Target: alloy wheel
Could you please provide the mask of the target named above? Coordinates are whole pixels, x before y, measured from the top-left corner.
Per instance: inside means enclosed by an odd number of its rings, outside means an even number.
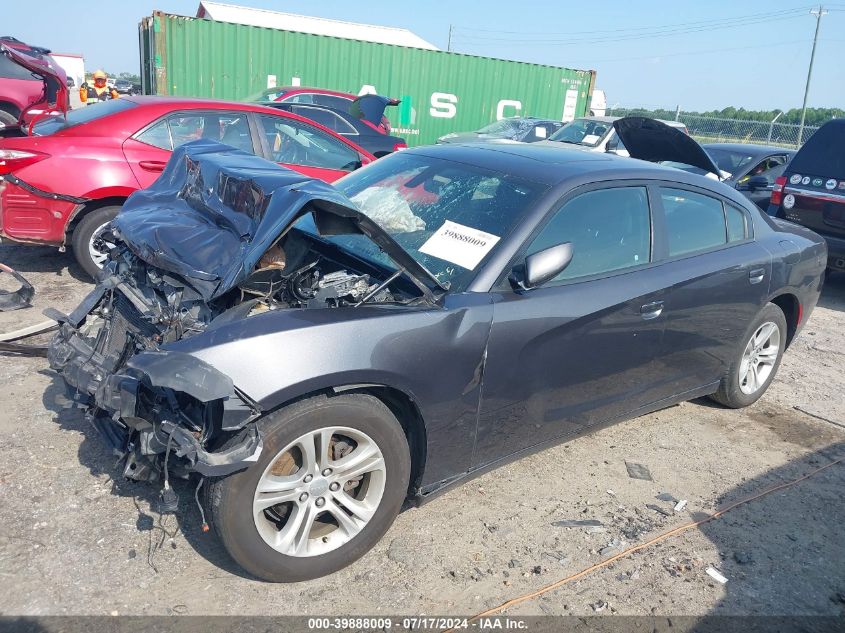
[[[91,237],[88,244],[88,250],[90,258],[98,268],[102,269],[108,258],[108,253],[114,246],[101,239],[102,235],[109,222],[106,222],[96,228]]]
[[[740,365],[738,375],[740,390],[747,395],[754,394],[766,383],[774,368],[780,354],[781,338],[780,330],[774,322],[764,322],[754,333],[745,348]]]
[[[302,557],[321,555],[345,545],[364,529],[376,512],[385,490],[386,476],[385,460],[379,447],[366,433],[346,427],[328,427],[304,434],[286,446],[267,467],[258,482],[253,499],[253,516],[257,532],[269,546],[284,555]]]

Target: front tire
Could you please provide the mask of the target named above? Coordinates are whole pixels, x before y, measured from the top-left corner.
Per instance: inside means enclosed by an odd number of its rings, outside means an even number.
[[[352,563],[372,548],[390,527],[406,498],[410,473],[410,454],[404,431],[389,409],[377,398],[363,394],[347,394],[331,397],[316,397],[287,406],[258,421],[264,442],[261,456],[253,466],[228,477],[211,481],[205,500],[213,526],[233,559],[252,575],[271,582],[296,582],[328,575]]]
[[[106,206],[94,210],[86,214],[73,231],[71,243],[75,258],[83,270],[95,280],[98,274],[109,257],[97,247],[97,241],[105,226],[118,215],[121,206]]]
[[[717,402],[731,408],[747,407],[755,402],[765,393],[775,376],[781,362],[786,345],[787,329],[786,319],[782,310],[772,303],[767,303],[748,327],[738,345],[733,359],[722,378],[718,391],[709,397]]]

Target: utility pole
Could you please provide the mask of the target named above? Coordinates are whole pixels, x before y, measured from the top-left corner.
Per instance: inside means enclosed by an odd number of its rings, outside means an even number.
[[[451,52],[451,44],[452,38],[453,26],[451,23],[449,27],[448,37],[447,48],[447,52]]]
[[[814,38],[808,71],[803,102],[800,124],[799,128],[797,146],[800,148],[803,138],[803,134],[809,89],[816,48],[820,25],[821,17],[827,14],[822,5],[819,5],[818,9],[811,10],[810,14],[816,16],[817,23],[816,24]]]

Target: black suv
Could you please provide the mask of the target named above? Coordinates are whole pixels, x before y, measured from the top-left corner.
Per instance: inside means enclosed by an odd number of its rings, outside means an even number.
[[[823,125],[802,147],[788,165],[784,174],[776,179],[768,211],[769,214],[807,227],[825,237],[828,247],[828,268],[845,271],[845,119],[835,119]]]

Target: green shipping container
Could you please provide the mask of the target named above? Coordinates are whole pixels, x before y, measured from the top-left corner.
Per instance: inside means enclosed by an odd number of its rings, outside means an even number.
[[[519,115],[544,117],[557,120],[568,120],[586,114],[594,83],[595,71],[587,71],[279,30],[157,13],[139,23],[142,81],[145,94],[171,95],[243,100],[269,87],[301,84],[356,94],[372,92],[401,99],[401,105],[386,112],[396,133],[406,139],[409,146],[429,144],[445,133],[475,130],[500,118]]]

